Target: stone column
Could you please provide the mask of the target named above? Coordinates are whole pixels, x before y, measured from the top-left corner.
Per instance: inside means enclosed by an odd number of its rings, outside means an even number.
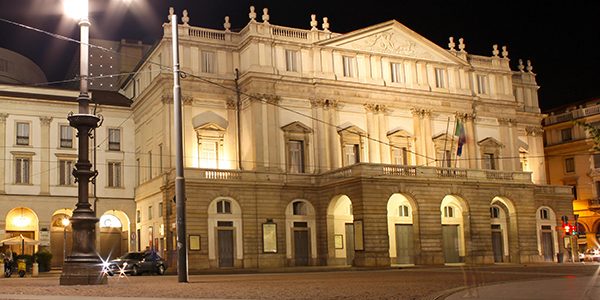
[[[379,133],[379,140],[383,143],[379,143],[380,153],[380,163],[391,164],[391,155],[390,150],[389,141],[387,137],[388,128],[387,123],[387,115],[388,110],[386,106],[380,105],[379,108],[379,112],[377,116],[378,117]]]
[[[50,185],[49,181],[50,175],[52,171],[50,167],[50,124],[52,120],[52,117],[44,116],[39,117],[41,126],[41,143],[40,158],[41,162],[40,167],[41,172],[40,177],[40,195],[49,195],[49,189]]]
[[[541,127],[535,127],[531,126],[526,128],[527,136],[527,140],[529,148],[528,158],[531,171],[533,172],[532,177],[533,183],[538,184],[547,184],[546,180],[544,155],[543,148],[543,136],[542,138],[543,130]]]
[[[481,161],[479,158],[479,153],[478,148],[476,143],[477,139],[475,130],[474,126],[475,114],[465,114],[465,121],[466,151],[466,156],[468,159],[468,168],[472,168],[479,169],[481,168]]]
[[[226,102],[227,110],[227,114],[228,126],[226,130],[227,141],[226,145],[225,154],[225,164],[232,168],[237,169],[238,165],[238,153],[237,116],[237,105],[234,100],[230,100]],[[218,165],[220,169],[221,167],[220,161]],[[218,159],[221,160],[221,158]]]
[[[183,150],[184,158],[184,167],[193,167],[195,162],[197,164],[198,152],[198,142],[197,135],[193,127],[192,118],[192,110],[193,98],[188,96],[182,96],[183,112],[183,140],[184,152]],[[141,153],[142,157],[148,153]],[[196,159],[196,162],[193,160]]]
[[[281,129],[279,119],[279,107],[277,106],[280,100],[280,97],[275,95],[266,95],[267,104],[267,132],[265,141],[268,146],[267,153],[268,151],[268,157],[269,169],[280,171],[286,169],[284,157],[281,156],[281,152],[277,150],[282,149],[280,143],[281,139],[279,138],[281,134]]]
[[[5,194],[5,183],[6,177],[5,179],[6,169],[6,159],[5,161],[6,155],[6,120],[9,114],[5,113],[0,113],[0,194]]]
[[[413,117],[413,122],[415,141],[416,165],[425,165],[426,161],[424,156],[426,152],[425,151],[424,139],[422,131],[422,118],[423,114],[421,109],[412,108],[411,110]]]
[[[317,121],[318,120],[327,120],[324,115],[323,106],[323,99],[310,99],[312,116],[313,118],[312,125],[314,132],[314,140],[312,144],[313,146],[312,152],[315,158],[314,160],[316,164],[315,169],[315,173],[321,173],[329,169],[329,154],[328,156],[329,151],[327,143],[327,136],[326,123]]]
[[[499,170],[511,170],[511,165],[510,156],[511,158],[510,149],[509,123],[509,119],[502,118],[498,118],[499,127],[500,135],[500,142],[504,145],[500,150],[500,157],[498,158],[500,161],[499,166]]]
[[[426,156],[427,165],[435,165],[435,146],[432,139],[431,116],[431,110],[424,110],[423,117],[423,124],[424,128],[423,133],[423,139],[425,144]]]
[[[364,104],[363,106],[366,112],[367,134],[369,138],[368,141],[368,151],[369,163],[378,163],[379,161],[378,157],[379,153],[379,146],[376,140],[374,140],[378,138],[378,129],[376,124],[374,120],[374,113],[377,109],[377,105],[373,104]]]
[[[341,150],[341,144],[340,137],[337,131],[337,127],[339,122],[339,118],[337,110],[338,104],[337,100],[326,100],[325,104],[325,108],[328,109],[329,117],[328,121],[332,125],[329,125],[329,140],[330,148],[329,146],[330,154],[330,163],[331,169],[336,169],[342,167],[341,159],[342,155]]]
[[[518,127],[517,120],[511,119],[509,123],[510,125],[509,138],[510,144],[511,158],[510,160],[512,164],[510,169],[513,171],[517,171],[521,170],[520,161],[519,149],[518,138]]]

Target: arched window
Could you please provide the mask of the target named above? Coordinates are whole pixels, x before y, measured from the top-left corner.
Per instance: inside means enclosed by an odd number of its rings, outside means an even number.
[[[500,217],[500,209],[497,207],[494,206],[490,207],[490,218],[495,219],[496,219]]]
[[[408,206],[406,205],[400,205],[399,208],[399,216],[402,217],[409,217],[410,215],[410,211]]]
[[[293,215],[307,215],[307,210],[306,203],[305,203],[301,201],[296,201],[292,203],[293,207]]]
[[[221,200],[217,202],[217,213],[222,214],[231,214],[231,204],[229,201],[225,200]]]
[[[549,210],[547,208],[544,208],[540,209],[540,219],[544,220],[548,220],[549,218]]]
[[[444,217],[454,217],[454,211],[453,207],[449,206],[445,206],[444,209]]]

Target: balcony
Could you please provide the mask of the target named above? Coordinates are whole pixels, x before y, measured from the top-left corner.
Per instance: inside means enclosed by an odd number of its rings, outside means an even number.
[[[487,170],[414,166],[408,166],[381,164],[360,163],[319,174],[294,174],[279,172],[265,172],[230,170],[209,169],[189,168],[185,170],[186,181],[203,182],[212,182],[217,181],[235,183],[260,183],[314,185],[321,186],[358,178],[371,178],[375,177],[385,179],[403,178],[410,180],[432,180],[436,181],[443,180],[455,180],[477,182],[494,182],[531,184],[531,172],[511,172],[492,170]],[[174,180],[174,173],[171,172],[169,180]]]
[[[544,125],[546,126],[559,123],[565,122],[569,122],[580,118],[587,117],[600,114],[600,105],[590,106],[591,107],[580,108],[567,112],[560,114],[555,115],[551,115],[544,119]]]
[[[599,212],[600,214],[600,198],[595,198],[597,199],[589,199],[588,202],[588,209],[591,211]]]

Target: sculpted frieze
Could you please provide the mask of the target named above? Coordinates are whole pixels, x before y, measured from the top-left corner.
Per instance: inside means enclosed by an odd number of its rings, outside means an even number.
[[[397,55],[409,57],[428,59],[433,59],[433,55],[421,47],[414,41],[408,39],[395,31],[386,31],[346,44],[353,49],[379,53]]]

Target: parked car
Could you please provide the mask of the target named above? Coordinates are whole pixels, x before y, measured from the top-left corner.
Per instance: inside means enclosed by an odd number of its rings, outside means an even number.
[[[600,250],[596,249],[587,249],[584,253],[580,253],[579,258],[580,256],[580,261],[592,262],[597,261],[595,262],[600,262]]]
[[[105,268],[106,273],[111,276],[123,274],[140,275],[144,273],[154,273],[159,275],[163,275],[167,268],[167,264],[159,255],[154,252],[129,252],[118,258],[110,261]]]

